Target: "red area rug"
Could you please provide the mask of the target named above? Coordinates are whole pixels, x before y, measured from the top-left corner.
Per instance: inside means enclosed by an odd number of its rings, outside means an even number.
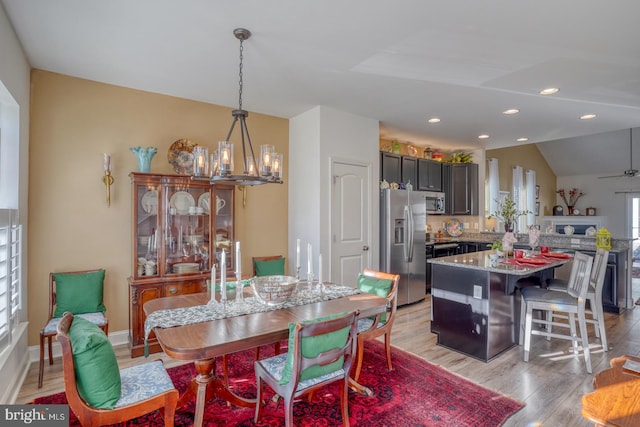
[[[383,345],[377,341],[367,343],[360,383],[372,389],[375,396],[362,396],[350,391],[349,399],[350,421],[352,426],[380,427],[459,426],[499,426],[510,416],[523,407],[522,403],[473,383],[436,365],[394,347],[392,351],[394,371],[387,371]],[[315,393],[310,404],[306,397],[294,403],[294,421],[296,425],[308,427],[315,426],[329,427],[342,425],[338,391],[337,386],[329,386]],[[254,410],[232,406],[219,399],[214,399],[206,404],[205,426],[235,426],[240,427],[257,426],[253,421]],[[245,397],[256,397],[255,378],[253,371],[253,350],[230,355],[230,387],[238,394]],[[270,399],[273,394],[269,388],[265,387],[268,399],[260,426],[278,427],[284,425],[284,415],[281,398],[277,404]],[[192,363],[168,369],[175,385],[181,392],[196,373]],[[193,422],[193,401],[176,413],[176,426],[191,426]],[[127,425],[152,426],[163,426],[162,419],[157,411],[132,421]],[[67,404],[64,392],[36,399],[34,404]],[[261,350],[261,357],[268,357],[273,350],[269,346]],[[79,426],[77,419],[71,414],[70,426]]]

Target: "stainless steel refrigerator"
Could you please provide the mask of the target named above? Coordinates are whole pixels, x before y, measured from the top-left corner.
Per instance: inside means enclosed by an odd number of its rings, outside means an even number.
[[[424,299],[426,292],[426,256],[425,251],[426,200],[423,193],[416,191],[386,189],[381,191],[380,212],[380,267],[382,271],[401,275],[398,290],[398,305],[408,304]]]

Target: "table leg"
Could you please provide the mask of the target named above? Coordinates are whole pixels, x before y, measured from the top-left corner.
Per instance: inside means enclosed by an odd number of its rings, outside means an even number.
[[[178,407],[181,407],[195,397],[196,401],[194,419],[194,426],[203,426],[203,421],[205,404],[214,397],[218,397],[227,401],[234,405],[251,408],[255,408],[257,399],[245,399],[231,392],[219,378],[215,374],[215,358],[207,359],[198,360],[194,362],[198,374],[196,378],[192,379],[187,389],[180,398],[178,402]]]

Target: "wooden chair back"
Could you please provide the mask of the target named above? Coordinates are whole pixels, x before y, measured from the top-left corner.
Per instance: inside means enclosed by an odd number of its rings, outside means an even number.
[[[392,285],[387,297],[387,315],[385,327],[391,328],[397,309],[397,295],[400,275],[396,274],[377,271],[369,269],[365,269],[362,273],[364,276],[379,279],[392,281]],[[382,314],[377,316],[376,321],[372,327],[376,327]]]
[[[576,252],[574,256],[573,264],[567,288],[568,293],[573,297],[578,298],[584,303],[588,291],[591,278],[591,271],[593,264],[593,258],[588,255],[581,252]]]
[[[256,276],[256,261],[273,261],[278,260],[284,258],[284,256],[280,255],[274,255],[270,256],[266,256],[252,257],[253,275],[254,276]]]
[[[597,248],[593,263],[592,269],[590,277],[590,287],[595,291],[596,300],[599,295],[601,297],[608,260],[609,255],[609,251],[605,249],[601,248]]]
[[[55,308],[56,302],[56,293],[55,274],[78,274],[76,275],[99,272],[102,269],[91,269],[93,270],[88,270],[68,272],[63,272],[57,273],[49,272],[49,315],[48,320],[52,319]]]
[[[307,323],[300,323],[296,324],[294,331],[293,349],[288,349],[293,352],[293,359],[292,378],[290,382],[294,390],[297,388],[301,372],[312,366],[324,366],[334,362],[343,357],[343,369],[348,373],[351,368],[356,347],[357,321],[356,323],[357,313],[352,312],[337,318],[319,322]],[[350,328],[348,334],[347,339],[343,347],[330,350],[319,354],[315,357],[304,357],[302,353],[302,341],[304,338],[317,336],[326,334],[340,330],[347,327]]]
[[[65,313],[58,325],[57,339],[61,347],[65,392],[69,406],[80,422],[83,427],[115,424],[139,417],[156,409],[160,409],[164,418],[165,426],[173,427],[175,410],[179,393],[174,389],[136,403],[112,409],[100,409],[89,406],[78,393],[72,345],[68,334],[74,317],[71,313]]]
[[[392,285],[389,292],[386,297],[387,301],[386,318],[382,324],[382,313],[376,315],[370,327],[365,330],[359,330],[357,338],[357,352],[353,376],[354,380],[358,381],[362,367],[364,354],[364,342],[374,339],[380,336],[384,335],[385,339],[385,349],[387,365],[388,370],[392,370],[391,349],[391,333],[397,309],[397,295],[400,276],[395,274],[366,269],[361,273],[367,277],[384,280],[392,280]],[[359,322],[364,322],[364,319]]]

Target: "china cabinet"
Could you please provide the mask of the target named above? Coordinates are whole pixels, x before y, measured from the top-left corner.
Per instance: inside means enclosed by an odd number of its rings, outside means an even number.
[[[234,235],[234,191],[232,186],[212,186],[206,181],[193,181],[189,176],[142,173],[131,173],[132,193],[132,273],[129,278],[130,294],[130,342],[131,356],[136,357],[144,354],[144,303],[152,299],[207,291],[207,282],[210,278],[212,262],[218,267],[224,248],[226,257],[227,277],[232,277],[235,263],[233,247]],[[161,350],[152,333],[149,342],[149,352],[156,352]]]

